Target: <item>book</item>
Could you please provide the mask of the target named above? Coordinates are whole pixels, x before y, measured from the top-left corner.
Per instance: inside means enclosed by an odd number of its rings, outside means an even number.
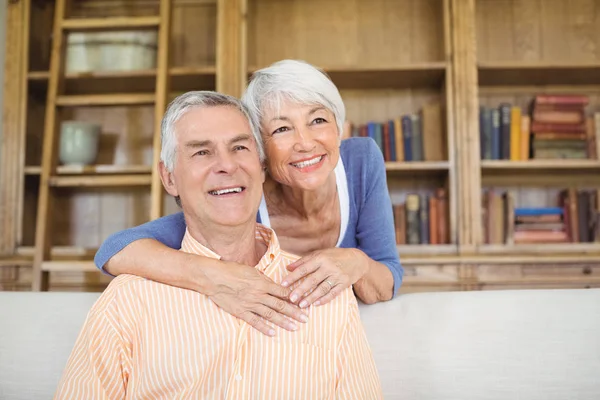
[[[402,128],[402,124],[400,118],[397,118],[393,120],[394,126],[395,139],[396,151],[396,161],[405,161],[404,152],[404,141]]]
[[[530,128],[531,118],[525,114],[521,119],[520,146],[520,155],[519,160],[527,160],[530,158],[531,142]]]
[[[521,108],[514,106],[511,107],[510,122],[510,161],[516,161],[520,160],[521,152],[520,148],[521,142]]]
[[[492,129],[491,132],[491,152],[493,160],[498,160],[502,159],[501,152],[502,147],[501,142],[500,119],[500,111],[497,109],[492,109],[491,112]]]
[[[412,146],[412,123],[411,119],[409,115],[404,115],[401,120],[402,134],[403,132],[404,161],[413,161]]]
[[[410,245],[415,245],[420,244],[421,240],[419,216],[419,196],[416,194],[408,194],[406,198],[405,209],[406,207],[406,243]]]
[[[429,200],[429,196],[425,194],[421,194],[419,201],[420,233],[420,244],[430,244],[430,231]]]
[[[412,132],[411,142],[412,146],[412,161],[424,161],[424,150],[422,125],[421,116],[417,114],[413,114],[409,117],[411,118]]]
[[[441,105],[438,101],[434,103],[429,103],[423,106],[421,113],[423,150],[423,159],[426,161],[441,161],[446,159],[445,154],[445,140],[443,126],[442,110]]]
[[[565,105],[573,105],[584,106],[589,103],[589,97],[585,95],[574,95],[571,94],[567,95],[537,95],[534,100],[535,106],[542,105],[558,105],[556,104]]]
[[[500,159],[508,160],[510,159],[511,139],[511,105],[506,103],[500,105],[499,112],[500,110]]]

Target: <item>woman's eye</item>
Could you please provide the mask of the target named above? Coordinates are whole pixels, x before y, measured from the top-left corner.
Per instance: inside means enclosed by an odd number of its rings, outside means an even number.
[[[319,117],[313,120],[313,124],[319,124],[328,122],[323,118]]]
[[[197,152],[193,155],[199,155],[201,156],[208,155],[208,151],[206,150],[201,150]]]
[[[289,128],[285,126],[278,128],[277,129],[273,131],[273,134],[277,133],[281,133],[289,130]]]

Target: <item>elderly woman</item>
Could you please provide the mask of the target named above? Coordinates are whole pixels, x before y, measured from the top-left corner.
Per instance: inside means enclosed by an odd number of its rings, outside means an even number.
[[[307,317],[303,309],[311,305],[325,304],[350,285],[361,300],[368,304],[389,300],[396,294],[403,275],[395,243],[395,231],[382,154],[374,141],[368,138],[340,139],[345,119],[345,108],[339,91],[323,72],[304,62],[285,59],[255,73],[242,99],[254,123],[260,126],[267,159],[267,175],[257,221],[275,231],[284,250],[304,257],[289,267],[290,273],[280,284],[273,283],[254,269],[244,265],[207,258],[178,251],[186,229],[183,213],[173,214],[112,235],[102,245],[94,259],[98,267],[113,275],[127,273],[200,292],[208,296],[220,307],[229,313],[246,321],[265,334],[273,334],[268,321],[291,331],[297,328],[293,320],[304,323]]]

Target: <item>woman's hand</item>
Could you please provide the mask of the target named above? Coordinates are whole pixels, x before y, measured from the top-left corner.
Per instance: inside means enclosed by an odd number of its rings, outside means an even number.
[[[308,322],[307,315],[296,305],[289,302],[290,289],[278,285],[255,268],[231,262],[220,261],[219,266],[206,272],[207,277],[211,284],[207,294],[214,303],[228,313],[243,320],[264,334],[270,336],[275,336],[275,330],[264,321],[264,319],[287,330],[293,331],[297,330],[297,324],[290,320],[286,316],[300,322]]]
[[[299,307],[305,308],[312,304],[321,305],[328,303],[344,290],[354,284],[367,273],[369,266],[369,258],[361,251],[356,249],[338,248],[331,248],[323,250],[318,250],[289,265],[287,269],[292,272],[283,279],[282,286],[289,287],[301,279],[306,278],[291,293],[290,300],[295,303],[300,300]]]

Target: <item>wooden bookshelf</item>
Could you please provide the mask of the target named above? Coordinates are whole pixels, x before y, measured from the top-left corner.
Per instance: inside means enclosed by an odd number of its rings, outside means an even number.
[[[280,0],[233,0],[226,3],[221,0],[172,0],[171,34],[168,40],[168,72],[170,97],[188,90],[217,90],[240,96],[248,77],[259,68],[285,58],[306,60],[322,68],[339,87],[346,106],[348,120],[354,123],[382,122],[421,110],[427,103],[442,103],[446,152],[443,161],[386,162],[387,181],[392,200],[402,202],[408,193],[421,193],[443,188],[448,192],[449,245],[397,246],[406,273],[403,291],[554,287],[582,287],[600,284],[573,266],[586,264],[596,274],[600,265],[600,250],[595,243],[524,246],[485,245],[481,222],[481,193],[487,186],[514,189],[525,204],[533,187],[549,193],[568,186],[600,188],[600,160],[523,161],[479,160],[479,105],[492,106],[505,102],[525,107],[537,93],[590,95],[590,111],[600,112],[600,60],[597,22],[600,12],[590,1],[406,0],[321,0],[315,13],[315,2]],[[57,100],[65,106],[63,117],[100,123],[104,132],[97,165],[81,169],[57,167],[52,178],[58,189],[56,237],[51,259],[41,267],[52,272],[52,290],[102,290],[107,278],[89,271],[93,252],[110,233],[146,222],[151,205],[148,187],[153,181],[156,142],[153,106],[159,64],[156,68],[123,72],[70,73],[65,76],[65,95]],[[41,143],[49,81],[49,65],[54,3],[24,0],[7,4],[6,70],[4,113],[4,144],[0,172],[0,228],[0,266],[30,265],[33,253],[39,184],[43,176]],[[109,29],[126,27],[155,29],[159,1],[133,0],[75,2],[72,17],[66,23],[68,29]],[[27,287],[31,269],[20,267],[15,288]],[[177,212],[171,201],[162,213]]]
[[[540,62],[518,61],[506,62],[480,62],[478,65],[478,72],[479,84],[483,86],[513,86],[536,85],[596,85],[600,84],[600,62],[587,62],[568,64]]]
[[[156,75],[156,70],[122,71],[103,71],[84,73],[70,73],[66,75],[66,92],[73,94],[87,94],[91,93],[102,94],[111,93],[118,87],[120,92],[137,93],[148,93],[154,90]],[[182,92],[190,90],[215,90],[216,67],[212,66],[191,67],[173,67],[168,70],[171,80],[171,90],[175,92]],[[34,92],[42,95],[46,92],[49,75],[48,71],[30,71],[28,75],[29,85]]]
[[[589,113],[600,111],[600,57],[589,49],[600,44],[600,39],[592,33],[597,31],[590,19],[598,15],[598,10],[590,9],[585,1],[562,2],[558,1],[540,3],[530,2],[507,3],[490,0],[476,0],[475,4],[476,68],[478,79],[471,87],[474,91],[478,106],[496,107],[501,103],[507,103],[520,107],[528,114],[531,101],[537,94],[586,94],[591,101],[587,109]],[[480,289],[492,288],[555,287],[597,287],[599,283],[593,275],[600,262],[600,243],[576,243],[497,245],[483,244],[484,233],[479,220],[472,224],[474,245],[470,255],[463,258],[463,262],[470,265]],[[566,187],[585,188],[600,188],[600,161],[596,159],[572,160],[531,160],[523,161],[495,160],[481,160],[473,158],[470,165],[476,166],[480,176],[475,178],[474,192],[489,188],[511,191],[516,197],[517,206],[524,207],[555,206],[557,191]],[[479,123],[473,120],[471,126],[473,137],[478,143]],[[474,204],[476,216],[481,212],[481,202]],[[564,23],[578,19],[579,24]]]

